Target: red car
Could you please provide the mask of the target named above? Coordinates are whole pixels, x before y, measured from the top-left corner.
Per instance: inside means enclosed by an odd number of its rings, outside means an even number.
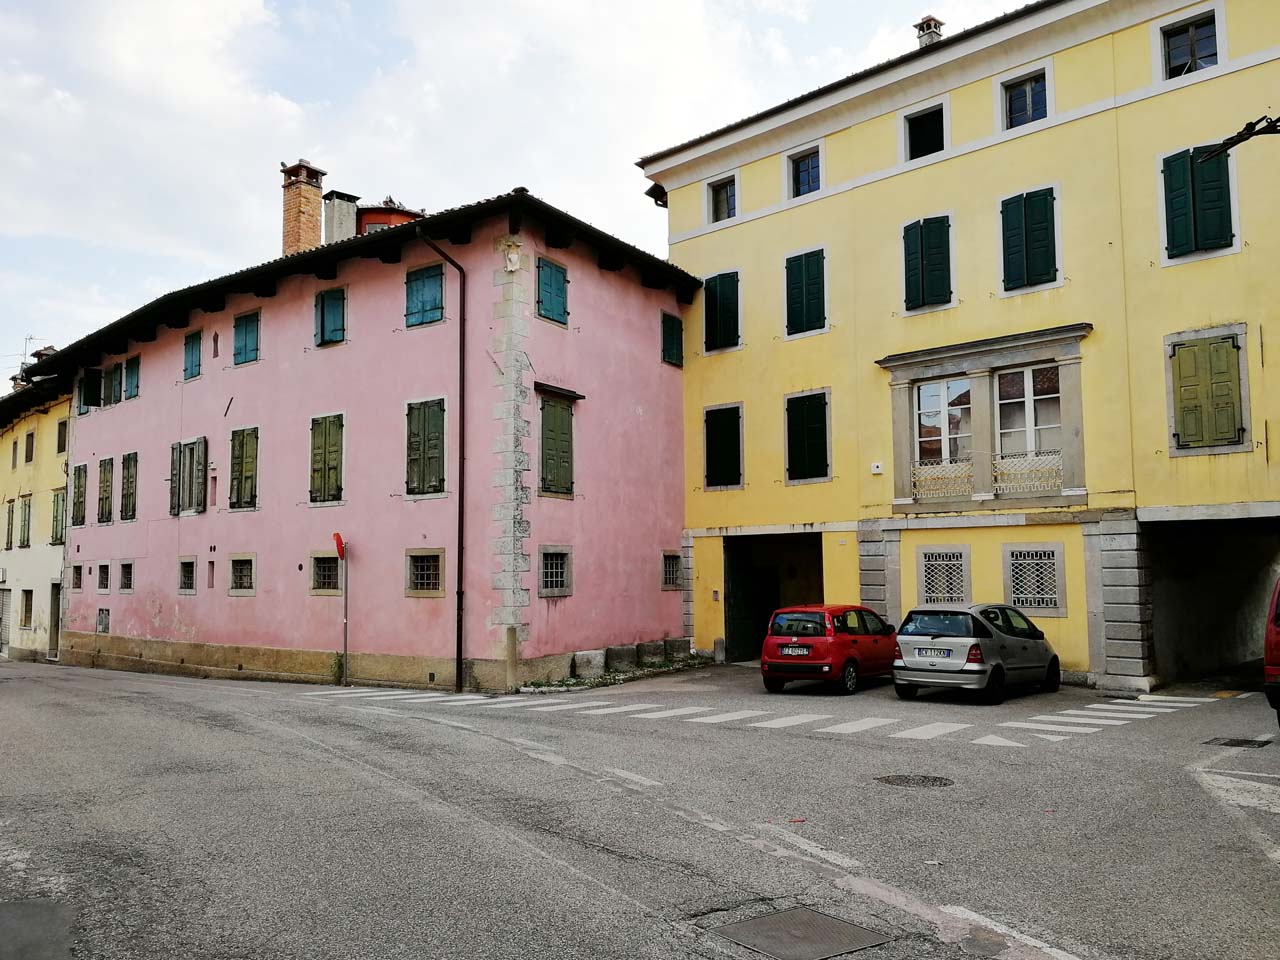
[[[1274,588],[1265,628],[1264,651],[1264,691],[1270,704],[1280,717],[1280,579]]]
[[[855,605],[805,605],[781,608],[773,613],[761,656],[761,667],[764,686],[771,693],[781,692],[787,682],[795,680],[828,680],[842,693],[853,694],[862,677],[891,676],[896,642],[895,629],[872,610]]]

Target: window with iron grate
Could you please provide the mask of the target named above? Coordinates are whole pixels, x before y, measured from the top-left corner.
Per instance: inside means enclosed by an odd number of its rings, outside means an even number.
[[[567,554],[561,553],[545,553],[543,557],[541,580],[542,590],[558,590],[567,588]]]
[[[1010,576],[1011,592],[1010,601],[1014,606],[1030,610],[1059,607],[1061,603],[1058,590],[1057,559],[1055,551],[1048,549],[1015,549],[1010,552]]]
[[[339,574],[339,559],[335,556],[313,557],[313,568],[312,589],[318,591],[337,591],[341,589]]]
[[[922,603],[966,603],[965,575],[966,557],[962,551],[925,551],[922,556],[923,596]]]
[[[97,613],[97,620],[96,624],[97,632],[104,634],[110,632],[110,611],[106,608],[98,608]]]
[[[243,558],[232,558],[231,563],[231,589],[236,590],[254,590],[254,584],[253,559]]]
[[[663,570],[662,585],[663,589],[678,589],[681,585],[681,557],[677,554],[664,554],[663,559]]]
[[[436,592],[442,590],[440,555],[409,555],[409,590],[424,591]]]
[[[125,562],[120,564],[119,581],[119,588],[121,592],[133,590],[133,562]]]

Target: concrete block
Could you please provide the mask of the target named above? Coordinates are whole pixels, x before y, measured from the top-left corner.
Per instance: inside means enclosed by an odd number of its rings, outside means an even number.
[[[887,599],[885,586],[866,585],[862,585],[860,589],[861,598],[861,602],[865,604],[874,601],[883,601]]]
[[[1109,640],[1106,643],[1106,654],[1109,658],[1130,659],[1150,659],[1152,654],[1152,644],[1143,641]]]
[[[1150,571],[1142,568],[1114,568],[1102,570],[1102,583],[1103,587],[1122,586],[1147,586],[1151,583]]]
[[[1144,595],[1146,591],[1142,588],[1137,586],[1104,586],[1102,591],[1104,604],[1140,604],[1146,599]]]
[[[1148,558],[1143,551],[1135,550],[1102,550],[1101,555],[1103,569],[1112,568],[1145,568],[1149,566]]]
[[[1098,690],[1104,694],[1117,695],[1136,695],[1144,693],[1149,693],[1161,686],[1163,680],[1157,675],[1131,676],[1104,675],[1098,678]]]
[[[686,659],[690,656],[690,640],[686,637],[679,637],[677,638],[668,638],[663,641],[665,650],[666,660],[675,661]]]
[[[1151,607],[1147,604],[1104,604],[1103,612],[1105,620],[1111,622],[1149,622],[1151,618]]]
[[[868,530],[859,529],[856,536],[857,540],[860,544],[864,543],[875,542],[884,540],[884,532],[880,529],[866,529]]]
[[[1150,640],[1153,634],[1151,622],[1109,622],[1104,624],[1104,637],[1108,640]]]
[[[1105,551],[1135,551],[1140,549],[1139,536],[1135,533],[1128,533],[1124,534],[1118,534],[1102,535],[1100,548]]]
[[[1106,661],[1106,667],[1108,675],[1134,677],[1141,677],[1150,676],[1154,670],[1154,662],[1150,659],[1141,658],[1129,659],[1121,659],[1108,657]]]
[[[652,667],[661,665],[666,658],[665,646],[663,641],[636,643],[637,660],[640,667]]]
[[[726,659],[725,641],[723,637],[717,637],[714,641],[714,663],[724,663]]]
[[[884,570],[886,566],[886,560],[884,556],[863,556],[859,558],[859,568],[864,571],[871,570]]]
[[[605,648],[605,661],[606,669],[610,672],[623,672],[634,671],[637,666],[637,649],[635,645],[618,645]]]
[[[870,586],[882,586],[886,585],[886,575],[883,570],[879,571],[868,570],[864,568],[860,573],[860,581],[863,587]]]
[[[885,556],[885,545],[882,539],[880,542],[869,542],[865,541],[859,542],[858,552],[860,557]]]
[[[572,675],[577,678],[588,679],[594,679],[603,676],[605,669],[605,649],[577,651],[573,654]]]

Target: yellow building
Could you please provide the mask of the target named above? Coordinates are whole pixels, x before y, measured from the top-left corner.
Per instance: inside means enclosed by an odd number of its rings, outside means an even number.
[[[16,660],[57,659],[67,501],[66,463],[69,440],[70,389],[59,377],[25,385],[0,399],[0,532],[5,537],[0,558],[0,655]]]
[[[668,207],[672,260],[707,283],[684,317],[687,539],[692,553],[691,629],[701,650],[723,637],[731,660],[757,656],[769,607],[786,602],[864,602],[896,621],[917,602],[1006,601],[1029,611],[1057,648],[1067,678],[1130,690],[1211,672],[1260,656],[1264,596],[1280,567],[1280,454],[1269,449],[1280,401],[1280,379],[1266,374],[1264,345],[1280,342],[1274,271],[1280,260],[1280,140],[1259,137],[1215,158],[1204,151],[1275,107],[1280,97],[1280,4],[1270,0],[1044,0],[941,40],[937,21],[922,20],[920,49],[641,161],[656,201]]]

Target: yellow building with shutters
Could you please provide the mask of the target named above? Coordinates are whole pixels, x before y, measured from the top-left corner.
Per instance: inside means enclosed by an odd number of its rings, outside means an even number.
[[[1209,148],[1280,105],[1280,5],[1270,0],[1042,0],[952,37],[926,17],[917,50],[640,161],[669,217],[671,260],[707,282],[684,316],[687,550],[693,559],[687,626],[704,651],[723,638],[730,660],[756,657],[770,607],[793,602],[864,602],[896,621],[917,602],[1006,602],[1026,610],[1054,644],[1068,679],[1129,690],[1220,672],[1260,656],[1264,599],[1280,568],[1280,452],[1270,449],[1280,409],[1280,378],[1267,370],[1265,346],[1280,341],[1274,270],[1280,259],[1280,138],[1257,138],[1212,157]]]
[[[0,553],[0,656],[14,660],[57,659],[62,606],[63,543],[67,519],[67,452],[70,439],[70,388],[62,378],[50,378],[24,386],[0,398],[0,521],[4,539]]]

